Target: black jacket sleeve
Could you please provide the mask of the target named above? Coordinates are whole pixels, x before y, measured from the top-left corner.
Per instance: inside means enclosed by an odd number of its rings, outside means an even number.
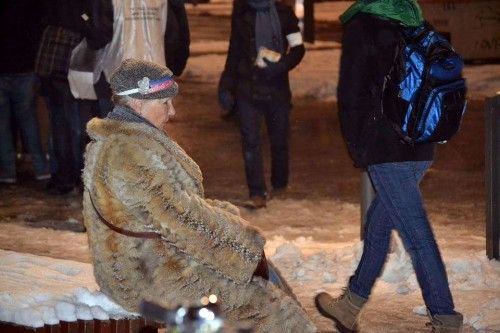
[[[169,0],[168,5],[167,24],[164,38],[165,52],[165,58],[167,66],[171,69],[175,76],[181,75],[187,63],[190,53],[189,49],[190,43],[190,34],[188,20],[185,8],[183,1]]]
[[[371,38],[365,30],[363,22],[359,20],[354,19],[345,26],[342,42],[342,52],[340,64],[340,70],[337,95],[340,121],[342,133],[347,145],[348,150],[357,167],[363,165],[362,157],[363,153],[360,150],[360,135],[363,129],[364,121],[367,111],[374,102],[369,95],[366,88],[371,66],[370,62]]]
[[[302,44],[291,47],[283,59],[285,63],[288,70],[295,68],[300,62],[303,58],[305,54],[305,48],[303,42]],[[297,17],[289,6],[284,6],[285,16],[284,25],[282,28],[286,37],[287,36],[294,33],[300,33],[299,23]]]
[[[219,91],[224,90],[228,91],[234,94],[234,90],[236,86],[237,75],[238,69],[238,65],[244,56],[243,52],[242,41],[238,32],[238,20],[240,17],[239,13],[240,13],[242,4],[241,0],[233,0],[233,8],[231,16],[231,28],[229,46],[224,69],[219,82]]]

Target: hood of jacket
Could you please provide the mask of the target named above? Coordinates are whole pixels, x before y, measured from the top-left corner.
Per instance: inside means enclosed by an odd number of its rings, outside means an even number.
[[[357,13],[365,13],[381,17],[382,18],[394,20],[405,26],[412,27],[420,26],[424,21],[421,9],[415,0],[358,0],[343,13],[340,17],[342,24],[347,24]]]

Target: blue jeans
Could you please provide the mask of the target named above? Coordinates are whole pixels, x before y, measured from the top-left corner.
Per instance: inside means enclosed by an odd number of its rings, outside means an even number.
[[[48,166],[46,158],[41,145],[39,128],[34,101],[34,87],[36,80],[34,73],[23,73],[17,74],[0,75],[0,174],[2,178],[16,178],[16,144],[13,135],[11,125],[13,120],[19,129],[22,137],[22,141],[31,157],[36,177],[48,175]]]
[[[368,211],[365,232],[364,248],[361,260],[354,274],[350,280],[349,289],[361,297],[368,298],[375,282],[381,273],[389,250],[391,233],[392,229],[397,230],[412,260],[413,267],[427,307],[431,314],[454,314],[454,306],[443,262],[423,205],[419,184],[425,172],[433,162],[427,161],[411,161],[407,162],[387,163],[368,166],[368,172],[377,194]]]
[[[288,139],[290,103],[277,103],[272,101],[266,102],[256,102],[243,99],[237,101],[241,133],[246,177],[249,190],[250,196],[260,196],[264,197],[266,193],[263,162],[261,148],[261,127],[262,115],[265,120],[270,141],[271,151],[271,183],[274,189],[278,189],[286,187],[288,183],[289,164]]]

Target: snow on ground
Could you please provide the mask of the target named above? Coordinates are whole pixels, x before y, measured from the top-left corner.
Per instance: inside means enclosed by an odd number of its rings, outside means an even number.
[[[98,287],[94,279],[91,264],[32,255],[0,250],[0,321],[33,327],[42,327],[46,324],[55,325],[62,321],[90,320],[97,319],[103,320],[121,318],[131,315],[98,291]]]
[[[90,316],[97,318],[124,316],[125,312],[99,293],[92,275],[92,268],[89,262],[89,258],[86,235],[63,231],[28,228],[17,224],[1,223],[0,243],[2,248],[20,252],[28,252],[62,258],[71,258],[73,261],[28,255],[0,250],[0,320],[35,326],[45,323],[52,324],[57,320],[73,320]],[[358,240],[359,226],[359,206],[333,200],[270,200],[268,209],[255,212],[242,210],[243,216],[262,229],[268,240],[265,250],[289,282],[299,299],[320,329],[331,329],[331,323],[321,318],[313,308],[312,298],[317,292],[325,290],[334,294],[339,294],[356,265],[362,253],[362,243]],[[487,260],[484,253],[485,237],[470,229],[464,237],[461,218],[431,215],[431,220],[439,221],[434,228],[441,247],[457,309],[464,313],[466,322],[478,332],[500,332],[500,263]],[[425,309],[410,261],[398,238],[394,237],[392,250],[382,276],[361,318],[361,332],[425,332]],[[446,221],[453,218],[456,228],[450,228]]]

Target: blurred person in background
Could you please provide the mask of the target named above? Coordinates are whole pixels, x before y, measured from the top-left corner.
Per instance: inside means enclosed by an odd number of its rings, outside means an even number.
[[[72,51],[82,39],[86,38],[89,46],[96,50],[105,46],[112,38],[112,14],[111,0],[46,0],[41,2],[43,6],[44,30],[36,60],[36,73],[40,76],[42,92],[49,112],[49,126],[50,136],[49,140],[50,166],[52,177],[49,188],[61,194],[67,193],[78,187],[81,183],[80,176],[83,165],[83,149],[86,142],[85,124],[97,112],[97,106],[87,103],[78,103],[71,93],[68,78],[68,69]]]
[[[16,157],[16,136],[10,125],[14,124],[19,129],[24,147],[30,156],[36,180],[45,180],[50,178],[48,163],[41,144],[39,127],[35,104],[35,88],[37,80],[34,70],[34,64],[37,48],[41,35],[41,2],[36,0],[5,0],[0,2],[0,44],[2,48],[0,55],[0,183],[7,184],[13,184],[17,182]]]
[[[189,56],[190,36],[187,16],[183,0],[114,0],[112,4],[113,8],[113,36],[98,62],[95,74],[101,76],[95,87],[97,96],[101,105],[111,102],[110,98],[112,94],[109,84],[110,77],[114,70],[126,59],[140,59],[168,66],[176,77],[181,75],[186,65]]]
[[[288,143],[289,119],[291,108],[291,94],[288,76],[288,72],[300,63],[305,53],[302,37],[298,24],[298,20],[291,8],[283,3],[272,0],[236,0],[233,4],[230,43],[224,70],[219,83],[219,102],[225,113],[237,112],[240,125],[245,172],[249,193],[249,199],[244,205],[250,208],[262,208],[266,206],[267,192],[261,148],[261,120],[265,119],[271,146],[271,182],[273,195],[285,191],[288,185],[289,165],[289,148]]]

